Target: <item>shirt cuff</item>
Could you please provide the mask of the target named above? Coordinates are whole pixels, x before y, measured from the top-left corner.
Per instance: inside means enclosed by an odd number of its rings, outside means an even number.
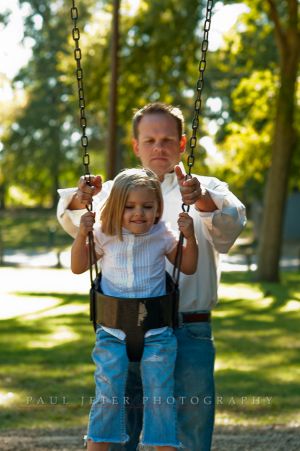
[[[218,210],[222,210],[223,208],[224,200],[225,196],[224,193],[220,193],[220,191],[215,190],[206,188],[206,190],[210,195],[210,196],[214,202],[217,207]],[[213,212],[212,212],[213,214],[216,210]]]
[[[60,197],[60,200],[58,205],[57,216],[62,217],[67,209],[74,195],[77,191],[77,188],[68,188],[66,189],[58,189],[57,191]]]
[[[59,222],[65,231],[74,238],[76,235],[79,227],[81,215],[86,211],[84,209],[78,210],[69,210],[68,207],[73,197],[77,190],[76,188],[69,188],[67,189],[59,189],[58,192],[60,196],[60,199],[58,203],[57,212],[57,218]]]
[[[215,214],[221,212],[222,208],[223,208],[224,198],[224,194],[220,193],[220,192],[215,190],[209,189],[205,187],[206,190],[210,195],[212,199],[217,207],[217,209],[211,212],[205,212],[200,210],[195,206],[196,211],[199,213],[203,222],[206,226],[209,231],[212,231],[213,227],[213,218]]]

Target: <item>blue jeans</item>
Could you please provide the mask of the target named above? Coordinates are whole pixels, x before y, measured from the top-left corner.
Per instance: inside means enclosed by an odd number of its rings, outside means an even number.
[[[215,403],[214,398],[214,362],[215,352],[210,323],[190,323],[175,330],[178,345],[175,372],[175,394],[177,398],[178,416],[178,437],[187,451],[210,451],[214,424]],[[131,400],[131,404],[127,408],[126,416],[127,422],[127,429],[131,439],[124,445],[113,445],[110,451],[136,451],[142,424],[142,387],[138,364],[130,363],[128,371],[126,394]]]
[[[139,406],[143,408],[143,425],[141,439],[141,445],[166,446],[181,447],[177,437],[176,404],[174,396],[174,371],[176,356],[177,341],[171,328],[159,334],[145,338],[144,350],[140,365],[143,388],[143,397]],[[92,356],[96,366],[95,376],[96,388],[96,395],[91,410],[87,437],[95,442],[125,443],[129,438],[126,433],[125,422],[125,406],[131,406],[131,398],[125,392],[125,388],[129,364],[127,355],[125,342],[99,328],[96,334],[96,344],[93,351]]]

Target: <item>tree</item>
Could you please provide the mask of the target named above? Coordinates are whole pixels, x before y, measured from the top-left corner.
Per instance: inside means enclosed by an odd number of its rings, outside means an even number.
[[[118,83],[118,75],[119,57],[118,53],[119,49],[119,27],[120,5],[120,0],[113,0],[113,9],[111,31],[111,72],[109,104],[108,139],[108,158],[107,175],[109,179],[114,178],[120,168],[120,162],[118,157],[117,144],[117,132],[118,124],[117,115]]]
[[[14,84],[22,85],[26,98],[26,103],[16,115],[5,138],[5,153],[9,154],[10,172],[14,174],[13,184],[19,186],[41,205],[55,207],[58,198],[57,189],[76,180],[81,172],[79,168],[81,160],[79,156],[79,139],[75,141],[73,131],[77,130],[78,114],[73,102],[74,87],[66,83],[66,72],[70,71],[70,67],[65,67],[62,61],[70,61],[74,50],[70,45],[71,27],[70,8],[56,1],[19,0],[20,4],[25,3],[30,4],[30,11],[25,21],[25,39],[29,39],[32,43],[32,57],[27,66],[22,68],[14,80]],[[72,73],[74,73],[75,63],[72,59]],[[84,8],[83,17],[89,15]],[[69,20],[69,27],[66,27],[66,20]]]
[[[54,206],[56,199],[57,186],[71,183],[71,171],[78,175],[81,159],[75,142],[70,135],[72,130],[79,130],[73,118],[78,116],[77,101],[74,87],[75,79],[73,74],[74,62],[72,57],[71,22],[69,29],[64,26],[70,11],[58,1],[44,1],[30,0],[31,11],[26,21],[26,36],[33,40],[33,56],[27,67],[19,72],[16,82],[22,84],[26,92],[27,103],[17,116],[6,139],[6,147],[11,157],[11,168],[16,176],[13,182],[27,189],[39,202],[46,201]],[[192,100],[188,89],[195,87],[198,61],[194,59],[200,57],[200,47],[197,32],[203,28],[198,23],[203,20],[201,6],[185,1],[165,0],[163,13],[159,0],[140,2],[140,7],[135,16],[126,13],[125,1],[121,3],[120,76],[119,75],[117,112],[119,119],[117,145],[122,147],[123,166],[130,164],[134,154],[129,152],[131,131],[131,109],[144,105],[148,101],[159,100],[178,104],[191,115]],[[100,5],[107,12],[111,13],[111,2],[91,0],[79,4],[79,25],[82,38],[80,42],[83,53],[82,62],[85,78],[89,140],[89,147],[92,153],[91,168],[103,167],[104,150],[107,139],[107,110],[109,95],[110,65],[109,47],[110,35],[110,23],[98,14]],[[53,193],[49,200],[49,192]]]
[[[118,144],[123,150],[122,154],[124,166],[136,163],[131,152],[131,118],[132,110],[142,106],[151,101],[160,101],[171,102],[182,107],[187,117],[192,118],[193,99],[190,92],[195,87],[198,74],[198,63],[200,56],[200,39],[197,33],[202,32],[203,14],[200,3],[187,2],[183,0],[164,0],[162,10],[160,1],[147,0],[140,3],[140,7],[135,16],[129,15],[121,9],[122,14],[120,18],[120,35],[118,93]],[[89,91],[92,93],[90,107],[93,114],[97,114],[100,121],[100,126],[104,131],[107,127],[107,119],[103,113],[107,104],[109,80],[109,31],[103,27],[99,26],[98,35],[93,40],[85,58],[86,67],[89,74],[87,81]],[[89,54],[98,55],[90,59]],[[102,112],[100,117],[99,110]]]
[[[11,115],[11,107],[8,103],[3,101],[3,99],[0,99],[0,124],[1,124],[0,128],[1,136],[4,132],[5,124],[7,121],[7,117]],[[5,205],[6,197],[8,186],[8,181],[3,169],[0,173],[0,210],[5,210]],[[6,26],[9,20],[10,15],[10,11],[6,11],[0,15],[0,29],[5,26]],[[2,142],[0,140],[0,167],[5,167],[6,161],[4,154],[4,147]],[[3,88],[8,86],[8,82],[7,78],[4,74],[0,73],[0,87]]]
[[[275,34],[279,55],[279,61],[280,83],[278,93],[272,149],[272,163],[269,173],[265,197],[265,209],[262,227],[262,239],[260,245],[258,265],[258,276],[259,280],[279,281],[279,262],[282,238],[283,224],[283,215],[287,192],[291,164],[296,143],[295,118],[296,83],[299,66],[300,46],[299,13],[299,4],[297,0],[289,0],[277,4],[272,0],[268,0],[268,15],[274,24]]]
[[[261,230],[258,269],[257,275],[260,280],[279,281],[279,263],[285,202],[291,177],[298,172],[292,169],[292,161],[299,166],[299,143],[296,138],[299,127],[295,121],[297,88],[297,75],[299,68],[299,5],[297,0],[274,1],[270,0],[263,2],[257,1],[244,1],[249,7],[249,12],[242,17],[233,33],[228,37],[226,46],[214,55],[216,62],[212,65],[215,95],[222,97],[223,107],[219,121],[221,125],[218,135],[218,140],[229,154],[225,170],[237,168],[236,181],[240,178],[240,185],[244,184],[244,199],[256,196],[262,197],[262,188],[265,188],[263,225]],[[299,177],[294,175],[293,184],[299,187]],[[268,184],[263,182],[268,178]],[[232,167],[233,159],[236,164]]]

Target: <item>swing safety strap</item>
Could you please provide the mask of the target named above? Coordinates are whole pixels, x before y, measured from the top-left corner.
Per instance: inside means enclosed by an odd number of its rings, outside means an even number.
[[[126,344],[127,354],[130,361],[140,361],[143,353],[144,345],[144,336],[148,330],[167,326],[172,327],[177,326],[178,314],[179,292],[170,275],[166,272],[166,294],[161,296],[149,298],[122,298],[105,295],[101,292],[100,286],[101,274],[95,279],[90,291],[90,320],[93,321],[95,330],[98,324],[103,326],[122,330],[126,336]]]

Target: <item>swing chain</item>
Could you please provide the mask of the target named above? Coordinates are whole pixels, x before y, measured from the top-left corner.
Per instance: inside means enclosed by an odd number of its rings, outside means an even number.
[[[206,15],[204,25],[204,32],[201,47],[202,55],[199,64],[199,77],[197,81],[196,88],[197,95],[194,104],[194,115],[192,123],[192,135],[189,141],[190,152],[187,158],[188,171],[186,177],[186,179],[193,177],[191,173],[195,160],[194,151],[197,144],[197,135],[199,123],[199,117],[202,104],[202,93],[204,85],[204,74],[206,67],[206,55],[208,47],[208,40],[211,24],[211,20],[213,5],[213,0],[207,0],[206,9]],[[177,285],[179,284],[180,270],[180,265],[182,258],[182,247],[184,239],[182,231],[179,236],[179,246],[178,244],[173,271],[173,279]],[[190,206],[183,203],[181,208],[185,212],[189,212]]]
[[[208,48],[208,41],[209,33],[211,25],[211,20],[213,5],[213,0],[207,0],[206,9],[206,13],[204,25],[203,29],[204,29],[203,37],[201,47],[201,57],[198,68],[199,72],[199,77],[196,84],[196,91],[197,95],[194,104],[194,116],[192,122],[192,135],[189,141],[190,152],[187,158],[187,162],[188,170],[186,175],[186,179],[191,178],[192,176],[191,172],[194,165],[195,159],[194,151],[197,144],[197,135],[199,124],[199,117],[202,105],[202,95],[204,84],[204,74],[206,67],[206,55]],[[189,212],[190,206],[183,203],[182,206],[182,210],[185,212]]]
[[[85,99],[83,77],[83,70],[81,64],[82,53],[79,45],[80,35],[80,31],[76,24],[79,16],[78,9],[75,4],[75,0],[72,0],[72,7],[70,12],[73,23],[72,36],[75,44],[74,55],[76,63],[76,75],[78,91],[78,98],[80,114],[80,126],[82,131],[81,140],[81,144],[83,151],[82,161],[84,168],[84,177],[86,180],[87,184],[91,184],[91,176],[89,168],[90,158],[88,151],[88,138],[86,134],[87,122],[85,111],[86,104]],[[93,268],[97,278],[98,274],[98,271],[93,234],[93,232],[89,232],[88,236],[89,256],[89,265],[91,286],[93,286],[94,281]],[[93,211],[92,203],[86,206],[87,211]]]
[[[81,61],[82,55],[81,50],[79,45],[80,35],[80,31],[77,26],[78,14],[78,10],[75,4],[75,0],[72,0],[72,7],[70,11],[73,24],[72,35],[75,45],[74,53],[74,57],[76,62],[76,73],[78,92],[78,96],[80,115],[80,126],[82,131],[81,140],[81,145],[83,149],[83,154],[82,161],[84,168],[84,177],[90,182],[90,169],[89,171],[90,157],[88,151],[88,138],[86,134],[87,122],[85,111],[85,107],[86,105],[85,100],[83,78],[83,70],[81,66]]]
[[[192,135],[189,141],[190,153],[187,159],[188,172],[188,176],[191,176],[191,171],[194,164],[195,157],[194,154],[194,150],[197,144],[197,134],[199,123],[199,118],[200,112],[202,105],[202,93],[204,85],[204,74],[206,67],[206,55],[208,47],[208,38],[211,25],[211,18],[213,6],[213,0],[207,0],[206,11],[206,16],[204,24],[204,31],[201,49],[202,52],[201,57],[199,64],[199,77],[197,81],[196,88],[197,95],[196,99],[194,103],[194,115],[192,123]]]

